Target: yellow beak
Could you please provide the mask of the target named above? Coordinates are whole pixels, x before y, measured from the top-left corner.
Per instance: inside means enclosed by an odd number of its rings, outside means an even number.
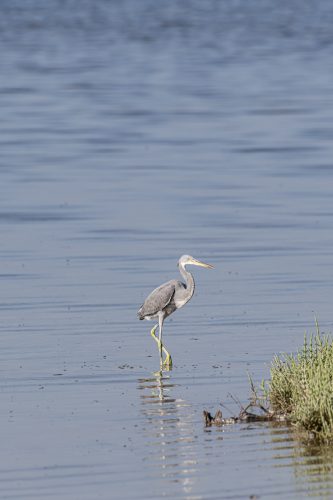
[[[191,264],[202,267],[206,268],[213,269],[213,266],[209,264],[202,262],[196,259],[192,259],[191,262]]]

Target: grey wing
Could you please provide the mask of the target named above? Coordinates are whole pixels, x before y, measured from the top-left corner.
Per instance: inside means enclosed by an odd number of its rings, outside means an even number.
[[[148,316],[152,316],[156,315],[159,311],[163,310],[171,301],[174,295],[177,281],[176,280],[172,280],[160,286],[151,292],[151,293],[147,298],[144,303],[141,307],[138,312],[140,319],[144,319],[144,317]]]

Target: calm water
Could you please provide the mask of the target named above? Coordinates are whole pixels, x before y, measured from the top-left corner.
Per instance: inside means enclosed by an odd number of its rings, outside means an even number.
[[[268,365],[274,353],[298,349],[305,331],[313,329],[315,314],[323,330],[332,331],[333,165],[333,4],[328,1],[164,1],[6,1],[0,7],[0,143],[1,318],[0,383],[1,411],[0,498],[5,499],[39,498],[84,499],[137,498],[222,499],[333,496],[333,458],[329,451],[303,447],[285,426],[246,425],[204,430],[202,409],[216,410],[221,402],[237,413],[231,394],[246,403],[249,393],[247,371],[258,381],[268,376]],[[165,341],[175,360],[174,370],[159,377],[157,347],[149,335],[150,323],[137,321],[136,312],[146,295],[158,284],[177,276],[176,260],[185,252],[214,264],[215,270],[194,269],[198,289],[191,303],[165,323]]]

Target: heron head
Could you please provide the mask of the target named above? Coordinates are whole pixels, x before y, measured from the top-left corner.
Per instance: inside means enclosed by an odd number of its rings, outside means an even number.
[[[214,267],[211,265],[198,260],[193,257],[189,255],[183,255],[179,260],[178,265],[183,267],[186,265],[194,265],[211,269]]]

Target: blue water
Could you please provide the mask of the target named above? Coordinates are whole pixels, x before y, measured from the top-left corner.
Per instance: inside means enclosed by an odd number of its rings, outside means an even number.
[[[202,409],[215,411],[222,402],[234,413],[239,411],[230,394],[245,404],[249,396],[248,371],[257,382],[269,374],[269,363],[276,352],[296,350],[302,343],[304,331],[314,331],[314,315],[324,331],[332,331],[333,166],[332,3],[327,1],[181,1],[24,1],[2,1],[0,9],[0,169],[0,252],[1,410],[0,497],[6,499],[180,498],[185,499],[221,498],[333,496],[330,451],[304,447],[286,426],[244,425],[204,430]],[[159,284],[178,276],[177,259],[185,252],[214,265],[215,270],[194,269],[197,286],[192,302],[165,322],[165,342],[174,358],[174,370],[158,377],[158,349],[148,333],[152,324],[137,321],[136,312],[148,293]]]

